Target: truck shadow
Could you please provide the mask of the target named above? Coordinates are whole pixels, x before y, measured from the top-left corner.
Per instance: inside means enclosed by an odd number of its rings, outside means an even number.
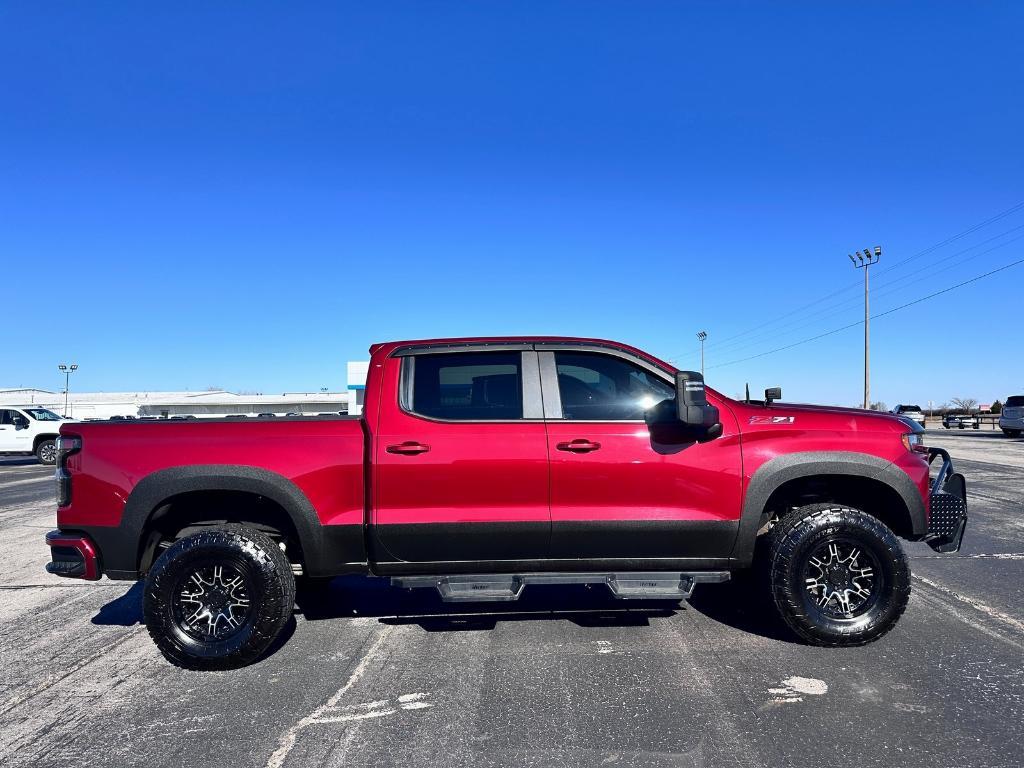
[[[672,617],[686,610],[694,611],[735,630],[786,643],[799,643],[775,614],[774,608],[747,579],[719,585],[699,585],[688,602],[657,600],[617,600],[603,586],[527,586],[519,600],[513,602],[445,603],[433,589],[405,589],[391,586],[387,580],[346,575],[323,583],[315,588],[300,590],[297,600],[297,611],[310,621],[347,617],[370,617],[391,625],[414,624],[429,632],[474,631],[492,630],[501,622],[564,620],[582,627],[617,626],[647,627],[653,619]]]
[[[690,608],[721,624],[742,632],[782,642],[799,644],[800,640],[789,630],[778,616],[765,590],[757,589],[751,579],[742,577],[724,584],[699,585],[689,601]]]
[[[373,618],[388,625],[417,625],[427,632],[457,632],[494,630],[500,622],[567,620],[581,627],[648,627],[653,619],[669,618],[683,611],[692,610],[735,630],[783,642],[799,642],[778,618],[769,602],[746,580],[698,587],[688,602],[657,600],[617,600],[602,586],[527,586],[519,600],[512,602],[481,602],[445,603],[433,589],[407,589],[395,587],[383,579],[358,576],[345,576],[300,587],[296,600],[296,613],[308,621],[353,618]],[[143,582],[139,581],[118,597],[102,606],[92,620],[92,624],[106,626],[133,626],[143,623]],[[273,653],[296,629],[294,616],[268,655]]]

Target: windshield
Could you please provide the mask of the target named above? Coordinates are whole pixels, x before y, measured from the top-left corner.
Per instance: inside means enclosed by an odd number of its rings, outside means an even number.
[[[921,408],[917,405],[900,405],[900,412],[920,412]]]
[[[1024,396],[1011,396],[1007,398],[1005,405],[1009,407],[1015,407],[1024,406]]]
[[[48,409],[36,408],[24,409],[32,418],[41,421],[57,421],[61,420],[61,417]]]

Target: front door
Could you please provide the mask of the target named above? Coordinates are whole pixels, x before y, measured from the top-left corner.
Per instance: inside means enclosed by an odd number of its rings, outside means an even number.
[[[657,568],[657,561],[725,558],[730,554],[737,532],[741,501],[740,448],[736,423],[728,409],[720,408],[724,435],[707,443],[659,444],[653,440],[644,421],[644,411],[659,402],[676,397],[671,375],[642,360],[610,351],[538,346],[545,398],[551,468],[552,558],[582,561],[614,559],[634,561],[632,567]]]
[[[495,568],[500,561],[541,559],[547,556],[550,539],[547,449],[536,354],[525,345],[481,349],[399,354],[386,360],[382,387],[383,397],[398,397],[399,403],[382,403],[379,415],[367,414],[367,418],[379,418],[373,448],[373,518],[378,560],[385,565],[399,561],[467,564],[461,568]],[[446,570],[460,570],[458,565],[447,565]]]

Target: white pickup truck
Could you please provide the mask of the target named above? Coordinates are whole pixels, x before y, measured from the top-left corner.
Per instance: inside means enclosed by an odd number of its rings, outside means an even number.
[[[34,454],[42,464],[54,464],[56,459],[55,440],[62,424],[70,421],[45,408],[30,405],[20,406],[0,405],[0,454],[14,453],[23,454]]]

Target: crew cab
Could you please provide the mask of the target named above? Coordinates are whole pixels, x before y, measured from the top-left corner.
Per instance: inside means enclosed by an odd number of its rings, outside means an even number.
[[[885,413],[777,403],[779,392],[767,389],[765,401],[737,401],[705,387],[701,374],[676,368],[630,345],[582,338],[514,337],[391,342],[372,345],[363,416],[72,424],[62,427],[56,476],[58,529],[47,535],[53,575],[86,579],[145,579],[144,614],[150,634],[169,661],[191,669],[225,669],[258,660],[292,614],[297,579],[315,581],[352,573],[388,578],[400,586],[436,588],[449,601],[515,600],[529,584],[604,583],[617,598],[687,598],[698,583],[722,582],[750,568],[792,631],[809,643],[838,646],[870,642],[893,627],[910,597],[909,566],[898,539],[927,542],[939,552],[958,550],[967,518],[965,482],[945,451],[922,446],[920,428]],[[928,467],[941,458],[933,478]]]
[[[55,464],[56,456],[55,440],[58,436],[60,427],[66,420],[48,409],[33,405],[0,405],[0,453],[34,454],[42,464]]]

